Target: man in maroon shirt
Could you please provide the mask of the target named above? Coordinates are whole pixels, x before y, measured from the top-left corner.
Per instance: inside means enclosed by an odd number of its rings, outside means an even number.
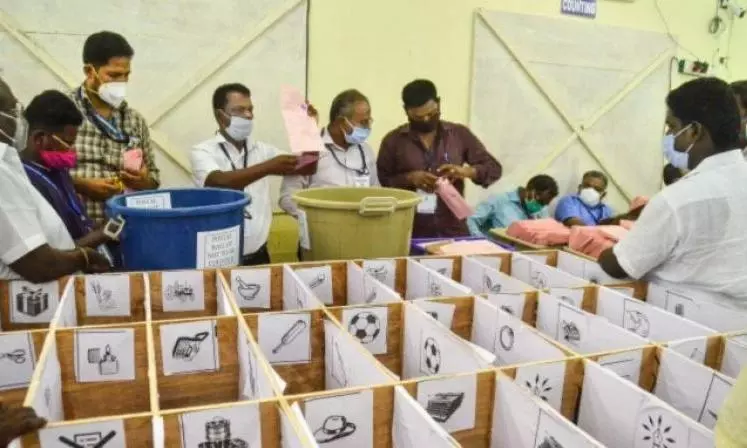
[[[464,195],[464,179],[470,179],[474,183],[486,188],[500,178],[502,169],[497,160],[491,156],[476,136],[466,126],[440,120],[440,101],[434,84],[427,80],[415,80],[406,85],[402,92],[402,98],[409,123],[390,131],[382,141],[377,162],[378,175],[382,186],[414,190],[424,198],[419,205],[414,221],[413,238],[468,236],[469,232],[465,221],[457,219],[443,201],[434,194],[435,182],[440,177],[448,177],[460,193]]]

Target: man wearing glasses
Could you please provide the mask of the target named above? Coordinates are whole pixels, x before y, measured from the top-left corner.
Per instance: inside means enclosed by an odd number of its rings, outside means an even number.
[[[213,113],[219,129],[213,137],[196,145],[191,152],[191,160],[194,182],[201,187],[217,187],[244,191],[252,200],[245,210],[245,220],[242,265],[257,265],[271,263],[267,245],[272,219],[272,208],[269,175],[284,175],[294,172],[297,164],[297,156],[282,153],[275,147],[252,139],[254,111],[250,90],[242,84],[234,83],[220,86],[215,90],[212,101]]]
[[[501,166],[489,153],[476,136],[466,126],[440,120],[440,99],[432,81],[419,79],[411,82],[405,86],[402,92],[403,105],[409,122],[393,130],[383,139],[378,156],[377,166],[382,186],[407,189],[417,191],[422,197],[414,220],[413,237],[452,237],[470,235],[465,220],[459,220],[434,192],[437,178],[448,177],[460,194],[464,195],[464,180],[469,179],[474,183],[486,188],[499,179],[502,171]]]
[[[370,134],[373,121],[369,101],[361,92],[351,89],[338,94],[332,102],[330,113],[330,123],[320,132],[324,146],[320,154],[316,172],[312,175],[286,177],[281,188],[280,207],[293,216],[297,216],[297,207],[292,198],[293,194],[299,190],[323,187],[367,187],[379,185],[373,152],[367,141]]]

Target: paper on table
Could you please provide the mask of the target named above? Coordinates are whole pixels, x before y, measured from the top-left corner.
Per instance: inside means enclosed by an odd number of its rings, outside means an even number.
[[[446,255],[466,255],[489,254],[506,253],[507,251],[499,246],[487,240],[478,240],[474,241],[460,241],[446,244],[438,248],[437,252]]]
[[[308,116],[306,102],[302,94],[295,88],[288,86],[281,86],[281,106],[283,118],[291,149],[295,153],[299,153],[315,151],[321,151],[323,144],[319,130],[314,119]]]
[[[473,211],[463,197],[447,179],[443,178],[439,178],[436,182],[436,192],[438,195],[452,212],[456,218],[461,220],[465,219],[473,214]]]

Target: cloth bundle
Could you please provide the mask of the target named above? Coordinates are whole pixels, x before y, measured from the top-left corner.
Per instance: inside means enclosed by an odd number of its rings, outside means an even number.
[[[574,226],[570,232],[569,247],[574,250],[594,258],[598,258],[603,251],[615,245],[627,232],[626,228],[622,226],[598,226],[594,227]]]
[[[509,226],[506,232],[509,236],[532,244],[549,246],[564,245],[568,243],[571,233],[570,229],[553,219],[541,219],[539,220],[525,220],[515,222]]]

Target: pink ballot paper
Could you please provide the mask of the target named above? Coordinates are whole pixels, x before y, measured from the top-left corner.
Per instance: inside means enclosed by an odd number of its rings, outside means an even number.
[[[142,149],[138,148],[128,150],[123,153],[123,167],[125,171],[133,172],[135,173],[140,171],[142,167],[143,161],[143,156]]]
[[[439,178],[436,182],[436,192],[457,218],[461,220],[465,219],[473,214],[473,211],[462,196],[446,178]]]
[[[323,148],[323,144],[320,133],[315,120],[308,116],[306,102],[302,94],[294,88],[289,86],[281,86],[281,108],[285,126],[292,152],[299,154],[306,152],[319,152]]]
[[[128,172],[135,173],[139,172],[142,168],[143,162],[143,153],[141,148],[134,148],[129,150],[128,150],[123,153],[123,169]],[[124,193],[130,193],[135,191],[130,189],[125,189]]]

